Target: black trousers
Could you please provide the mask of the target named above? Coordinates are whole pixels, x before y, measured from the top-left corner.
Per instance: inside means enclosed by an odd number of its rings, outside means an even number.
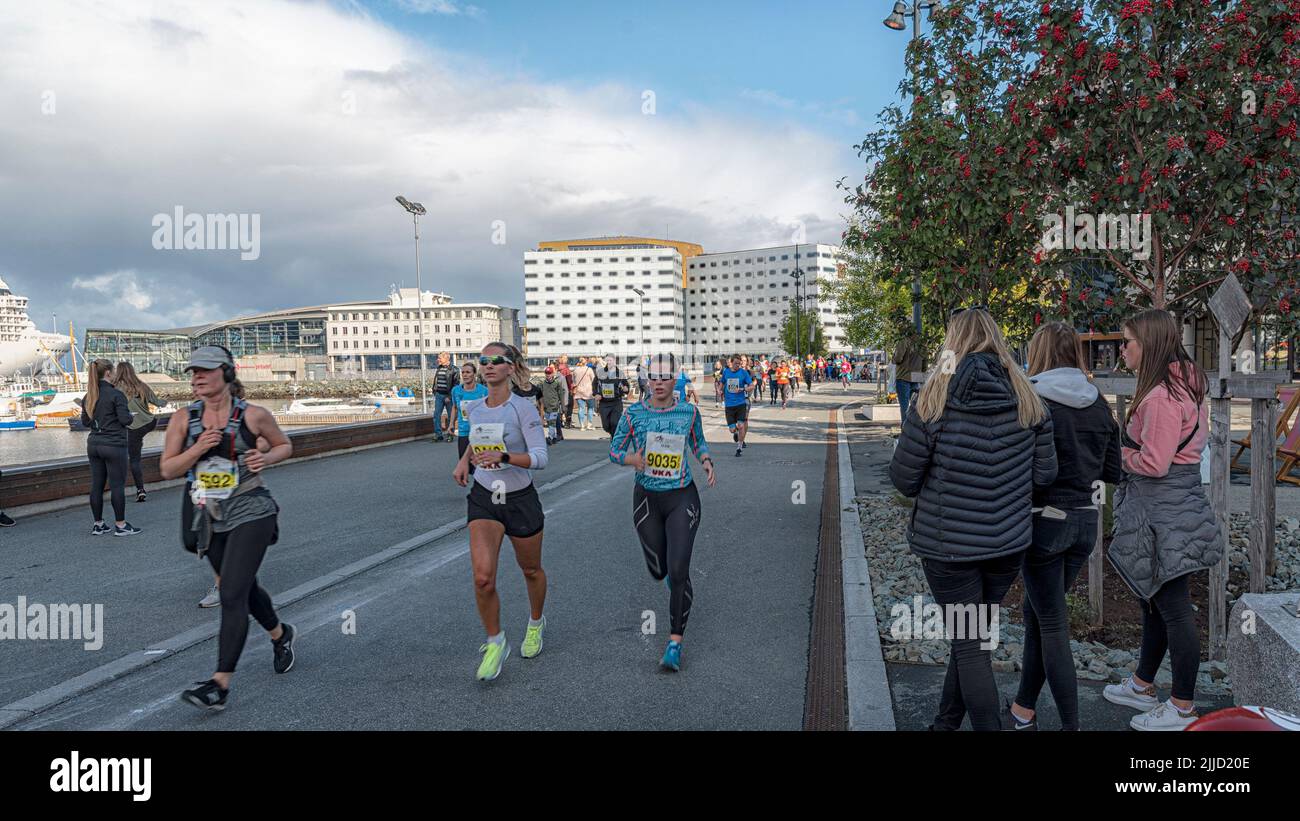
[[[233,673],[246,642],[250,613],[268,633],[280,623],[272,604],[271,596],[258,583],[256,576],[275,531],[277,516],[268,516],[239,526],[226,533],[213,533],[207,557],[214,571],[220,576],[221,622],[219,637],[219,657],[217,673]]]
[[[616,430],[623,411],[623,404],[620,400],[611,402],[601,401],[597,408],[604,431],[612,437]]]
[[[1142,602],[1143,632],[1136,675],[1144,681],[1152,683],[1167,651],[1171,656],[1172,698],[1193,700],[1200,659],[1199,633],[1197,628],[1188,585],[1190,573],[1165,583],[1148,602]]]
[[[1063,730],[1078,730],[1078,686],[1071,648],[1066,593],[1073,585],[1095,547],[1098,510],[1068,510],[1066,520],[1055,520],[1035,515],[1033,545],[1024,555],[1022,569],[1026,594],[1023,603],[1025,634],[1021,680],[1016,700],[1023,708],[1035,709],[1044,682],[1049,684],[1061,718]]]
[[[103,493],[106,480],[109,486],[112,506],[116,522],[125,521],[125,484],[128,458],[127,445],[88,444],[88,457],[90,465],[91,479],[89,498],[92,513],[96,522],[103,521]]]
[[[992,668],[991,651],[980,647],[981,640],[967,632],[965,638],[953,638],[938,714],[934,725],[936,730],[957,730],[968,711],[975,731],[1001,730],[1001,706]],[[947,562],[927,558],[923,560],[924,571],[936,602],[942,605],[999,605],[1018,575],[1021,559],[1020,553],[998,558],[971,562]]]
[[[157,428],[157,420],[155,419],[142,427],[128,430],[128,447],[129,465],[131,473],[137,492],[144,492],[143,473],[141,463],[141,455],[143,442],[146,436]]]

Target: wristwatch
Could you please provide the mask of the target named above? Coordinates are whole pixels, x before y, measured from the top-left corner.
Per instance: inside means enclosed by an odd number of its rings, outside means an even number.
[[[510,464],[510,460],[508,452],[503,451],[501,455],[501,463],[506,464]]]

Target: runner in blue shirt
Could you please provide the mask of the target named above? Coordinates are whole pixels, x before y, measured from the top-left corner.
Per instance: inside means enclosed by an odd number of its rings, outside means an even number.
[[[676,356],[662,353],[651,360],[648,374],[649,394],[623,412],[612,441],[609,460],[636,468],[633,518],[649,573],[657,580],[666,579],[670,595],[670,640],[660,665],[674,671],[680,670],[683,633],[694,596],[688,571],[696,532],[701,515],[700,496],[691,475],[686,451],[689,447],[703,467],[710,487],[716,485],[715,473],[703,432],[702,417],[696,405],[679,402],[672,391],[677,365]]]
[[[487,387],[478,382],[476,365],[467,361],[461,368],[462,383],[454,387],[451,392],[452,404],[452,421],[457,430],[458,457],[463,456],[469,444],[470,427],[468,419],[461,411],[462,402],[466,400],[479,399],[486,397],[488,393]],[[471,460],[468,471],[473,474],[475,466]]]
[[[685,365],[680,370],[675,383],[673,391],[679,402],[685,403],[691,401],[698,405],[699,401],[698,395],[693,387],[693,383],[688,374]]]
[[[747,431],[748,397],[753,380],[748,370],[744,369],[739,356],[732,354],[729,367],[723,369],[721,376],[724,396],[724,410],[728,428],[732,431],[733,441],[737,443],[736,456],[740,457],[745,446],[745,436]]]

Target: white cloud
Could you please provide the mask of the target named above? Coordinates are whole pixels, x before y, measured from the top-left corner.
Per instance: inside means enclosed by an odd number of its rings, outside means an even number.
[[[511,76],[426,47],[364,15],[324,3],[289,0],[161,0],[151,3],[51,0],[8,7],[0,41],[0,220],[7,238],[0,246],[0,275],[32,300],[33,315],[55,311],[82,326],[112,317],[114,327],[169,327],[222,318],[249,307],[261,310],[383,296],[390,282],[414,283],[411,223],[392,198],[399,193],[424,203],[430,215],[422,221],[423,284],[457,297],[523,307],[522,253],[541,240],[622,233],[674,236],[718,251],[786,243],[795,219],[807,223],[809,242],[838,242],[842,201],[834,187],[850,151],[806,128],[719,114],[660,93],[657,116],[642,115],[642,87],[572,87]],[[188,213],[260,213],[261,259],[241,263],[237,252],[153,250],[151,218],[180,206]],[[492,244],[492,221],[507,223],[509,245]],[[56,114],[41,113],[45,91],[55,94]]]
[[[478,17],[483,14],[483,10],[476,6],[465,4],[459,4],[450,0],[396,0],[398,6],[404,10],[412,13],[425,14],[456,15],[464,14],[468,16]]]

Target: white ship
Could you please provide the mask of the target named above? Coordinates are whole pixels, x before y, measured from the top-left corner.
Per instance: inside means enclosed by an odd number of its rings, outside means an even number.
[[[39,332],[29,318],[27,312],[27,298],[14,295],[4,281],[0,278],[0,378],[11,379],[34,366],[39,370],[47,360],[67,352],[71,346],[69,338],[61,335]]]

